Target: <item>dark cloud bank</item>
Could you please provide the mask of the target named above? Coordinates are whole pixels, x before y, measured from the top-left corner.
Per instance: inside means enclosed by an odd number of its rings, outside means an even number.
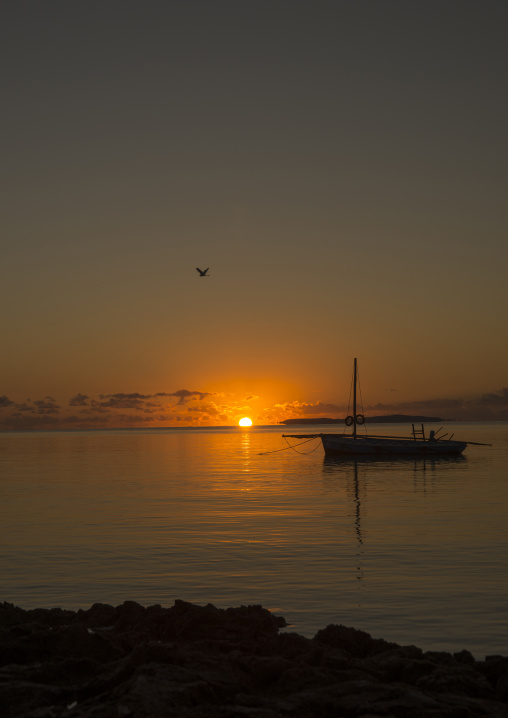
[[[137,426],[181,422],[182,418],[176,412],[181,411],[184,406],[188,416],[193,415],[198,421],[201,414],[205,422],[218,415],[218,408],[203,402],[213,393],[195,390],[182,389],[172,392],[158,392],[151,394],[143,394],[138,392],[103,395],[94,398],[82,393],[75,393],[63,408],[51,395],[35,400],[28,399],[19,403],[4,395],[0,396],[0,429],[7,430]],[[508,421],[508,387],[496,392],[486,393],[474,399],[443,398],[408,402],[381,403],[363,407],[370,416],[394,413],[419,414],[428,412],[439,415],[445,420],[468,421]],[[282,413],[285,406],[290,407],[293,414],[312,417],[322,416],[341,417],[345,415],[347,407],[325,402],[311,404],[295,402],[291,405],[278,405]],[[221,420],[227,420],[226,416],[220,415]]]
[[[181,421],[181,417],[174,415],[173,411],[190,402],[201,402],[212,393],[194,390],[181,389],[174,392],[158,392],[153,394],[129,393],[119,393],[108,395],[99,395],[98,400],[83,393],[78,393],[71,397],[65,407],[60,406],[51,396],[36,400],[29,399],[18,404],[5,395],[0,396],[0,428],[4,430],[21,430],[40,429],[119,426],[140,426],[158,421],[163,422]],[[75,412],[69,414],[68,406]],[[199,403],[195,410],[199,411]]]

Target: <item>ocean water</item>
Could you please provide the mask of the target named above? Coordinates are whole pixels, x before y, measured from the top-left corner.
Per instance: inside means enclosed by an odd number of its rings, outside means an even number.
[[[125,600],[171,606],[175,599],[224,607],[258,603],[285,617],[292,630],[309,637],[332,622],[361,628],[378,637],[431,650],[469,650],[478,658],[498,653],[508,656],[508,423],[447,424],[445,430],[464,440],[493,443],[493,447],[469,446],[463,457],[453,459],[327,460],[317,439],[288,450],[283,427],[52,432],[0,434],[0,599],[26,608],[43,607],[87,608],[96,601],[117,605]],[[371,428],[371,433],[408,434],[407,425]]]

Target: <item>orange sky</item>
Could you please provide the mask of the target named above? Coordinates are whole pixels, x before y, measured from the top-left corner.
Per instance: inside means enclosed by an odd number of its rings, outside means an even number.
[[[190,0],[186,3],[71,4],[59,7],[33,1],[6,9],[3,73],[5,149],[0,170],[3,182],[1,307],[3,347],[0,363],[0,428],[235,424],[245,413],[258,423],[272,423],[294,416],[342,416],[347,408],[353,357],[359,358],[365,411],[372,413],[422,413],[457,419],[508,419],[507,282],[507,52],[504,34],[508,13],[505,3],[364,1],[358,3],[265,1],[247,2]],[[194,267],[209,267],[209,277],[200,279]]]

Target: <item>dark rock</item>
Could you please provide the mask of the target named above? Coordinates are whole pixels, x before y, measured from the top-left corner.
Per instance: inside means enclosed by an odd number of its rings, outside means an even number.
[[[496,698],[503,701],[508,702],[508,657],[496,656],[487,656],[486,661],[477,664],[480,671],[485,675],[495,692]]]
[[[462,695],[481,698],[494,698],[494,693],[491,686],[484,676],[479,672],[472,669],[465,669],[459,665],[446,670],[441,667],[417,680],[416,686],[430,693],[436,694],[443,693],[456,693]]]
[[[416,657],[409,655],[402,649],[396,649],[377,654],[364,662],[364,666],[381,679],[386,682],[400,681],[412,685],[416,685],[418,680],[433,673],[437,666],[429,660],[422,657]]]
[[[496,655],[479,662],[466,650],[457,653],[423,652],[418,647],[397,645],[344,626],[327,626],[311,640],[293,633],[278,633],[285,621],[259,606],[243,606],[225,610],[178,601],[170,608],[142,606],[128,601],[117,607],[97,603],[86,611],[63,611],[59,609],[26,611],[7,603],[0,606],[0,715],[4,718],[267,718],[372,718],[379,717],[443,718],[508,717],[508,658]]]
[[[19,626],[22,624],[27,624],[40,622],[46,627],[51,627],[64,625],[70,622],[75,616],[74,612],[61,609],[61,608],[24,610],[9,603],[5,602],[0,604],[0,626]]]
[[[75,617],[88,627],[97,627],[102,628],[112,626],[117,609],[110,605],[99,603],[94,603],[91,608],[86,611],[79,609]]]
[[[473,656],[470,652],[466,650],[462,650],[462,651],[454,653],[453,656],[458,662],[471,665],[475,663],[475,660]]]
[[[389,648],[396,647],[396,644],[386,642],[382,639],[374,639],[367,633],[363,631],[341,625],[330,625],[326,628],[319,631],[316,635],[315,640],[325,645],[340,648],[354,656],[363,658],[386,650]]]

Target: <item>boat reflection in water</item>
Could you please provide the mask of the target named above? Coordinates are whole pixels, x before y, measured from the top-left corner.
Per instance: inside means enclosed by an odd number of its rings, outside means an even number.
[[[350,535],[355,537],[356,578],[359,583],[358,589],[362,588],[366,577],[365,556],[376,550],[376,545],[380,538],[383,544],[391,541],[402,525],[412,520],[406,514],[407,502],[401,501],[401,495],[427,494],[427,488],[434,489],[439,483],[434,484],[433,480],[442,477],[444,471],[453,475],[460,465],[467,466],[468,460],[463,455],[423,456],[370,456],[342,457],[325,455],[323,462],[323,479],[329,490],[335,494],[339,485],[345,488],[346,493],[347,515],[354,521]],[[369,492],[371,501],[376,500],[376,510],[371,512],[370,532],[369,527],[368,514]],[[380,523],[379,511],[385,516],[385,521]],[[359,593],[357,605],[363,605]],[[394,483],[398,484],[396,491],[392,491]],[[389,507],[387,512],[379,504]],[[370,533],[371,541],[366,541]],[[408,524],[407,529],[412,530]]]

